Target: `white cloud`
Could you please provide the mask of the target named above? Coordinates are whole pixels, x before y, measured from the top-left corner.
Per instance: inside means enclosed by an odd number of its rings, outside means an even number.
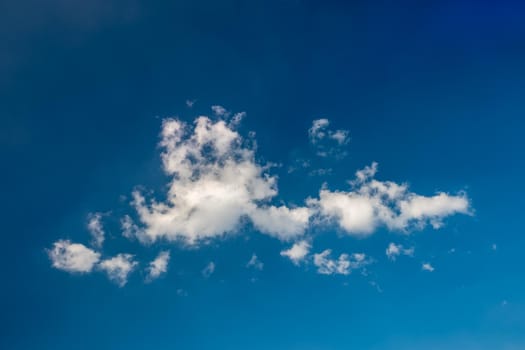
[[[296,241],[289,249],[280,252],[297,265],[311,257],[309,238],[304,235],[313,224],[322,229],[334,223],[349,235],[366,236],[381,228],[405,233],[430,226],[436,229],[442,226],[446,217],[456,214],[471,214],[469,199],[464,192],[453,195],[442,192],[427,196],[410,192],[407,184],[375,180],[378,164],[374,163],[356,172],[348,190],[331,190],[324,184],[317,198],[308,198],[305,203],[297,206],[274,202],[278,194],[277,177],[270,174],[271,165],[263,164],[255,157],[256,144],[253,131],[246,140],[235,129],[247,113],[242,112],[234,114],[219,105],[212,106],[215,120],[203,116],[196,118],[192,125],[176,119],[163,119],[160,144],[163,169],[169,179],[166,193],[159,200],[140,190],[134,190],[131,204],[137,213],[135,222],[128,214],[121,219],[122,235],[129,239],[136,238],[145,245],[160,240],[183,242],[188,245],[195,245],[223,235],[237,233],[248,223],[260,232],[275,237],[284,242]],[[55,268],[71,272],[90,272],[96,266],[107,273],[120,287],[126,284],[128,276],[138,264],[132,255],[122,254],[100,262],[101,254],[82,245],[62,240],[56,242],[49,254]],[[326,119],[314,120],[309,132],[310,140],[320,155],[338,155],[349,140],[348,130],[329,130],[330,122]],[[320,274],[346,274],[371,262],[364,254],[344,254],[332,259],[330,249],[313,255],[313,262]],[[104,214],[94,213],[89,216],[88,228],[96,247],[102,247],[105,236],[102,220]],[[147,268],[147,279],[151,280],[166,272],[170,252],[162,252]],[[391,243],[385,253],[392,260],[401,255],[412,255],[415,250]],[[211,261],[201,273],[208,278],[215,271],[215,264]],[[247,266],[262,269],[263,265],[254,254]],[[331,168],[313,170],[311,174],[327,175]],[[433,271],[431,264],[423,264],[423,270]],[[302,160],[301,168],[311,167],[309,162]]]
[[[305,259],[309,252],[311,247],[310,243],[305,240],[303,240],[293,244],[293,246],[287,250],[280,251],[280,255],[287,257],[296,265],[297,265]]]
[[[209,262],[206,266],[201,272],[203,276],[203,277],[207,278],[211,276],[214,273],[215,269],[215,264],[212,260],[212,262]]]
[[[371,235],[379,226],[384,226],[390,230],[395,230],[407,232],[411,229],[422,229],[429,223],[435,230],[441,226],[445,217],[455,214],[470,214],[470,203],[464,192],[457,195],[450,195],[442,192],[428,197],[409,192],[407,184],[399,184],[389,181],[379,181],[374,179],[377,169],[377,163],[373,163],[370,167],[357,171],[355,180],[350,182],[353,187],[351,191],[331,191],[325,188],[321,189],[318,199],[308,199],[309,206],[317,208],[322,218],[336,222],[345,232],[351,235],[364,236]]]
[[[253,149],[246,146],[240,135],[222,120],[214,122],[206,117],[198,117],[195,122],[192,133],[188,134],[190,127],[181,121],[173,119],[164,120],[161,136],[162,157],[165,173],[172,177],[165,202],[159,202],[152,200],[150,204],[138,190],[133,193],[133,204],[144,227],[141,231],[143,240],[152,242],[160,238],[171,240],[181,240],[188,244],[194,244],[203,239],[211,238],[235,231],[239,228],[241,218],[249,218],[258,230],[284,240],[292,239],[302,235],[308,224],[310,211],[307,207],[290,208],[283,206],[276,207],[268,203],[277,193],[276,178],[266,173],[267,168],[256,163]]]
[[[121,287],[123,287],[127,282],[129,274],[133,271],[138,264],[139,263],[133,260],[134,256],[130,254],[119,254],[114,257],[101,261],[98,266],[102,270],[106,272],[110,280],[111,280]]]
[[[250,268],[251,267],[258,270],[263,270],[264,264],[260,261],[255,253],[254,253],[249,261],[246,266]]]
[[[151,261],[147,269],[147,275],[146,280],[151,281],[157,278],[161,275],[167,272],[167,269],[170,258],[170,251],[161,251],[158,255],[153,261]]]
[[[347,153],[342,150],[342,146],[346,145],[350,139],[348,130],[332,130],[328,129],[330,123],[328,119],[323,118],[312,121],[312,125],[308,131],[310,142],[315,146],[317,155],[322,157],[333,156],[340,158],[344,157]]]
[[[314,254],[314,264],[317,268],[318,273],[327,275],[338,274],[346,275],[350,274],[352,270],[359,269],[370,263],[371,262],[366,259],[366,255],[362,253],[355,253],[351,255],[345,254],[341,254],[338,259],[330,259],[331,251],[332,250],[328,249],[318,254]]]
[[[496,244],[492,244],[491,247],[492,250],[496,251],[498,247],[497,246]]]
[[[48,251],[48,255],[52,262],[52,267],[72,273],[89,273],[98,262],[100,258],[100,254],[89,248],[81,244],[76,243],[72,243],[68,240],[60,240],[55,242],[52,249]]]
[[[414,252],[414,247],[406,248],[405,248],[400,244],[390,243],[386,250],[386,254],[389,259],[395,261],[398,256],[402,255],[409,256],[413,256]]]
[[[423,263],[422,266],[422,270],[424,271],[433,272],[435,270],[433,266],[429,263]]]
[[[87,227],[89,232],[92,237],[92,244],[96,247],[101,248],[105,238],[105,234],[102,223],[102,213],[92,213],[88,215],[88,222]]]
[[[263,207],[255,208],[249,215],[255,227],[261,232],[266,233],[279,239],[285,241],[289,240],[301,235],[306,229],[309,223],[309,219],[311,215],[310,209],[305,207],[293,208],[291,209],[285,206],[276,207],[274,206]]]

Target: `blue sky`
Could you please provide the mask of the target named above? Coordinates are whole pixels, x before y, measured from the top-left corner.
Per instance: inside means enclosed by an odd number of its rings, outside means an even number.
[[[523,5],[505,1],[388,2],[290,1],[48,1],[7,1],[0,5],[0,128],[3,251],[0,255],[4,283],[0,289],[0,348],[5,349],[275,349],[328,350],[351,349],[525,349],[525,283],[522,266],[523,232],[522,219],[525,166],[523,152],[525,59]]]

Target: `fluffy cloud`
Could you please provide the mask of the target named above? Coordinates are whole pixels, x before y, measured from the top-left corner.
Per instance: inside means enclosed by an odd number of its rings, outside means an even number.
[[[259,270],[263,270],[264,265],[259,259],[255,253],[254,253],[249,261],[246,266],[249,268],[253,268]]]
[[[349,134],[348,130],[332,130],[328,129],[330,123],[328,119],[323,118],[312,121],[312,125],[308,131],[310,142],[315,146],[317,155],[322,157],[335,156],[340,158],[345,156],[347,153],[342,150],[342,146],[346,145],[349,141]]]
[[[53,267],[62,270],[72,273],[87,273],[91,272],[93,268],[100,260],[100,254],[91,249],[81,244],[76,243],[72,243],[68,240],[60,240],[55,242],[52,249],[48,251],[49,258],[51,259]]]
[[[209,262],[206,266],[201,272],[203,276],[203,277],[207,278],[211,276],[214,273],[215,269],[215,264],[212,260],[212,262]]]
[[[429,263],[423,263],[422,266],[422,270],[424,271],[433,272],[435,270],[433,266]]]
[[[250,213],[250,217],[255,227],[260,231],[268,234],[284,241],[292,239],[302,234],[306,229],[309,223],[309,219],[311,215],[310,209],[305,207],[293,208],[291,209],[285,206],[276,207],[274,206],[267,206],[269,207],[256,208]]]
[[[87,227],[92,237],[92,242],[94,246],[100,248],[105,240],[105,234],[102,223],[102,213],[91,213],[88,217],[88,222]]]
[[[352,270],[359,269],[370,263],[370,261],[366,259],[366,255],[361,253],[355,253],[351,255],[345,254],[341,254],[338,259],[330,259],[331,251],[332,250],[328,249],[318,254],[314,254],[314,264],[317,268],[318,273],[327,275],[338,274],[346,275],[350,274]]]
[[[293,244],[291,248],[281,251],[279,255],[287,257],[296,265],[299,265],[307,256],[309,252],[311,247],[310,243],[305,240],[303,240]]]
[[[378,227],[383,226],[391,230],[407,232],[411,229],[423,229],[428,223],[434,228],[439,228],[442,224],[445,217],[458,213],[465,214],[470,214],[470,203],[465,194],[451,195],[442,192],[429,197],[416,194],[409,191],[407,184],[399,184],[389,181],[379,181],[374,179],[377,169],[377,162],[361,170],[357,171],[355,180],[351,182],[352,191],[331,191],[325,188],[320,191],[318,199],[309,199],[309,205],[317,208],[322,217],[335,222],[347,233],[351,235],[366,236],[374,232]]]
[[[216,119],[203,116],[196,118],[192,125],[173,118],[163,120],[160,138],[160,144],[163,170],[169,178],[166,193],[157,198],[138,189],[133,192],[131,204],[137,214],[123,216],[121,220],[122,235],[129,239],[136,239],[145,245],[161,240],[182,242],[187,245],[195,245],[223,235],[239,232],[247,223],[260,232],[274,237],[284,242],[296,242],[289,248],[279,253],[297,265],[306,260],[312,261],[320,274],[347,274],[372,262],[363,254],[344,254],[332,259],[330,249],[310,256],[310,239],[305,234],[314,224],[318,228],[326,228],[334,224],[350,235],[368,236],[380,228],[407,233],[430,226],[436,229],[442,226],[446,217],[456,214],[471,214],[470,203],[465,193],[451,194],[440,192],[429,197],[411,192],[406,184],[376,180],[377,162],[357,171],[347,190],[331,190],[324,184],[316,198],[308,198],[305,205],[295,206],[274,202],[278,194],[277,177],[270,174],[270,166],[256,161],[255,153],[256,145],[253,132],[244,140],[235,129],[247,113],[232,113],[218,104],[211,107]],[[101,261],[101,254],[82,245],[59,239],[48,253],[55,268],[71,272],[91,272],[96,266],[120,286],[125,286],[129,275],[138,264],[130,254],[121,254]],[[309,130],[309,139],[321,156],[342,155],[342,147],[348,143],[349,135],[347,130],[331,130],[328,119],[317,119]],[[95,247],[101,248],[105,238],[102,222],[103,214],[95,213],[89,216],[88,228]],[[167,271],[169,252],[163,252],[146,267],[146,280],[153,280]],[[387,256],[392,260],[401,255],[412,255],[415,250],[391,243],[386,250]],[[263,265],[254,253],[247,266],[262,270]],[[215,264],[211,262],[202,271],[203,277],[208,277],[215,271]],[[326,175],[330,169],[317,169],[310,174]],[[434,271],[429,263],[422,265],[423,270]],[[302,159],[300,167],[305,169],[311,165]]]
[[[157,278],[161,275],[167,272],[167,269],[170,258],[170,251],[161,251],[158,255],[154,260],[150,262],[147,269],[147,273],[146,280],[151,281]]]
[[[414,247],[406,248],[405,248],[400,244],[390,243],[386,250],[386,254],[389,259],[395,261],[398,256],[402,255],[409,256],[413,256],[414,252]]]
[[[133,271],[138,264],[139,263],[133,260],[134,256],[130,254],[118,254],[117,256],[101,261],[99,265],[98,265],[100,269],[106,272],[110,280],[114,281],[118,286],[123,287],[127,282],[129,274]]]
[[[214,237],[237,230],[242,218],[249,218],[258,230],[284,240],[293,239],[303,234],[308,225],[311,209],[304,207],[290,208],[286,206],[274,206],[268,203],[277,193],[276,178],[266,173],[267,168],[256,163],[253,149],[249,148],[240,135],[223,120],[213,121],[206,117],[198,117],[193,127],[175,119],[168,119],[163,122],[160,145],[163,149],[162,157],[164,170],[172,179],[164,202],[147,201],[139,190],[133,193],[133,203],[143,227],[140,238],[152,242],[160,238],[171,240],[181,240],[188,244],[194,244],[200,240]]]

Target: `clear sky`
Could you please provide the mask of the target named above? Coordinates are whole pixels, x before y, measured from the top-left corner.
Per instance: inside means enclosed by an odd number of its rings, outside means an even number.
[[[0,138],[2,196],[2,285],[0,289],[0,349],[240,349],[335,350],[358,349],[525,349],[525,282],[523,270],[524,147],[525,111],[525,6],[516,1],[252,1],[8,0],[0,3]]]

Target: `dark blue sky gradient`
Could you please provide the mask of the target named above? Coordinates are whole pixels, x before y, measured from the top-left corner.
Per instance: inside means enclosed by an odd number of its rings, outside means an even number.
[[[375,349],[525,349],[525,282],[523,270],[523,225],[525,97],[525,5],[517,1],[239,1],[65,1],[7,0],[0,4],[0,134],[3,248],[0,260],[4,282],[0,290],[0,349],[288,349],[292,350]],[[161,169],[157,145],[161,118],[175,115],[190,122],[197,114],[208,114],[213,103],[248,113],[240,131],[256,130],[259,160],[284,164],[274,172],[279,175],[279,199],[299,203],[307,196],[314,196],[325,180],[332,189],[343,188],[355,171],[377,160],[381,179],[410,183],[414,192],[430,195],[437,191],[467,191],[476,215],[449,218],[441,231],[426,230],[407,237],[381,231],[365,241],[329,233],[319,238],[319,247],[368,252],[378,260],[371,271],[382,292],[377,291],[364,276],[321,276],[311,267],[299,269],[278,255],[283,246],[275,239],[250,232],[193,251],[160,244],[158,249],[172,247],[172,263],[166,277],[145,286],[139,271],[120,289],[101,274],[73,276],[52,268],[44,250],[60,237],[86,242],[86,215],[94,211],[112,211],[116,218],[124,213],[122,200],[137,184],[161,192],[167,180]],[[306,133],[312,119],[328,117],[335,128],[350,129],[349,156],[337,162],[313,157]],[[112,254],[125,250],[151,260],[158,252],[119,239],[117,219],[107,228],[115,239],[108,239],[105,251]],[[387,243],[392,240],[416,244],[417,258],[389,263],[383,253]],[[297,157],[311,158],[314,167],[332,167],[332,175],[324,178],[285,173]],[[254,251],[266,265],[262,272],[248,271],[244,265]],[[199,273],[210,259],[216,261],[217,272],[205,280]],[[433,274],[421,273],[420,259],[431,260],[437,268]],[[186,108],[185,99],[197,99],[193,109]],[[187,290],[188,296],[177,296],[177,289]],[[458,254],[446,254],[453,247]]]

